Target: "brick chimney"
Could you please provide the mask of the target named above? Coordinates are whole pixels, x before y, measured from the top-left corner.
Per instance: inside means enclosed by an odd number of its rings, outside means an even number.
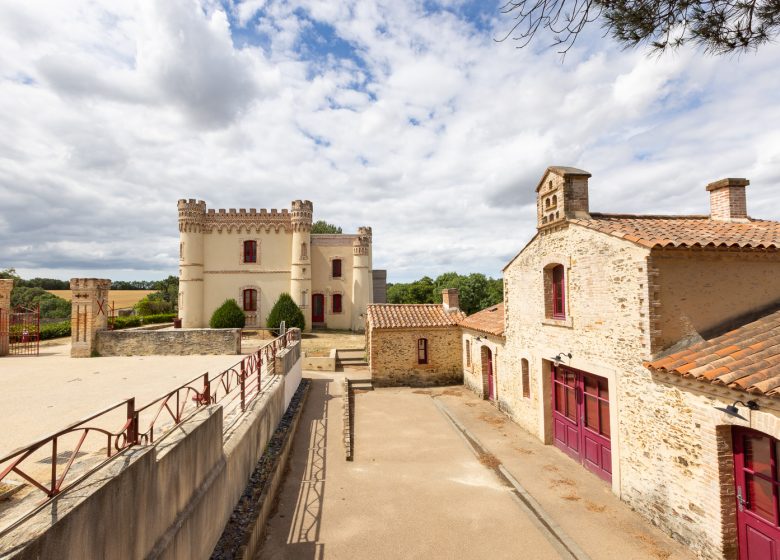
[[[749,184],[749,180],[742,178],[726,178],[709,184],[706,188],[710,193],[710,217],[714,220],[728,222],[744,222],[748,220],[746,205],[746,194],[745,187]]]
[[[455,311],[459,310],[459,293],[458,289],[449,288],[451,289],[442,289],[442,297],[444,309],[446,311]]]

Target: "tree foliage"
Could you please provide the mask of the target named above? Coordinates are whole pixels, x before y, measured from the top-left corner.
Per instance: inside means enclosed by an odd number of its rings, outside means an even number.
[[[329,223],[323,220],[320,220],[312,224],[311,234],[342,234],[342,228]]]
[[[137,312],[143,316],[175,312],[178,307],[178,295],[179,279],[175,276],[170,276],[163,280],[153,282],[153,289],[158,290],[148,295],[142,299],[134,306]],[[114,288],[112,283],[112,290]]]
[[[20,306],[28,308],[34,308],[40,305],[40,313],[42,318],[53,319],[62,319],[71,317],[71,303],[64,299],[49,293],[42,288],[38,287],[15,286],[12,291],[11,296],[11,305],[15,307]]]
[[[426,276],[415,282],[388,284],[387,295],[387,303],[442,303],[442,290],[448,288],[457,288],[459,292],[459,306],[466,314],[471,314],[480,310],[499,303],[503,300],[503,280],[486,277],[484,274],[476,273],[461,276],[453,271],[439,275],[435,280]]]
[[[700,46],[708,53],[719,54],[752,50],[776,38],[780,29],[780,2],[775,0],[513,0],[509,0],[500,11],[514,17],[514,23],[506,35],[498,40],[502,41],[511,37],[522,49],[540,32],[553,34],[553,43],[563,54],[574,44],[579,35],[588,24],[598,21],[607,33],[625,47],[647,45],[651,50],[660,52],[690,43]]]
[[[302,330],[305,328],[305,318],[301,310],[288,293],[282,293],[269,314],[267,321],[267,326],[274,329],[278,328],[283,320],[287,328],[298,328]]]
[[[245,314],[234,299],[228,299],[218,308],[213,313],[209,323],[211,328],[243,328],[245,324]]]

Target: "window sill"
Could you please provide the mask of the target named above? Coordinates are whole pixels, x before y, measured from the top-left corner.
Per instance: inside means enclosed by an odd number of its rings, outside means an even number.
[[[572,317],[568,317],[564,319],[547,318],[543,318],[541,322],[544,325],[555,326],[560,327],[573,328],[573,322]]]

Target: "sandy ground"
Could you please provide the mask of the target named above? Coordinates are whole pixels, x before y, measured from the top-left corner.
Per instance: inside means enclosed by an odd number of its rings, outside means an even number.
[[[302,350],[310,354],[317,352],[326,352],[333,348],[342,349],[361,349],[365,348],[365,335],[341,331],[316,331],[312,333],[304,333],[302,340]]]
[[[496,558],[546,559],[563,557],[549,536],[513,496],[513,489],[496,475],[494,469],[500,463],[519,481],[566,538],[583,554],[579,558],[606,559],[692,559],[691,553],[642,519],[612,494],[608,486],[555,448],[544,445],[499,413],[494,407],[460,387],[434,390],[380,389],[355,395],[354,463],[345,461],[342,434],[341,374],[306,373],[315,380],[294,444],[291,468],[282,487],[278,510],[269,522],[266,543],[257,558],[269,559]],[[437,401],[488,451],[479,460],[461,434],[436,406]]]
[[[0,407],[3,423],[0,433],[0,456],[37,438],[59,430],[71,423],[127,398],[135,397],[137,406],[141,406],[205,372],[219,372],[238,362],[242,356],[234,355],[104,357],[78,359],[70,358],[70,343],[61,341],[42,344],[39,356],[8,356],[0,359],[0,376],[5,390],[0,393]]]

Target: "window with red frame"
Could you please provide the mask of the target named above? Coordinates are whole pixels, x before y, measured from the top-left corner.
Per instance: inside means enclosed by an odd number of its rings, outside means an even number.
[[[417,350],[418,356],[418,364],[428,364],[428,356],[427,339],[423,338],[418,339],[418,346]]]
[[[257,290],[253,289],[244,289],[243,292],[243,311],[257,311]]]
[[[253,240],[245,240],[244,243],[244,263],[257,263],[257,241]]]
[[[342,259],[333,259],[332,264],[332,278],[342,278]]]
[[[558,319],[565,319],[566,315],[565,310],[565,294],[564,267],[561,265],[557,265],[552,270],[552,317]]]
[[[332,294],[332,313],[342,313],[342,294]]]

